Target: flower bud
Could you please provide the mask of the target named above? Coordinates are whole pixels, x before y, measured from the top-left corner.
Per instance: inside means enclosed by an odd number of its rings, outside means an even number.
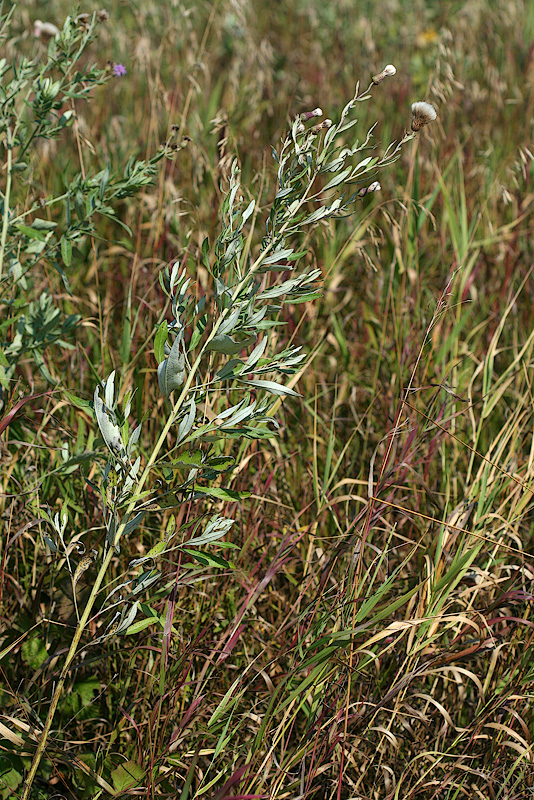
[[[380,84],[386,77],[392,76],[396,74],[396,68],[391,64],[387,64],[384,68],[380,73],[372,77],[372,82],[376,85]]]

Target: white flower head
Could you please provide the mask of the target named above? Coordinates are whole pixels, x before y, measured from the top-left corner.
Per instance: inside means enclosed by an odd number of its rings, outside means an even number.
[[[40,38],[46,41],[50,40],[53,37],[60,35],[60,31],[58,27],[52,23],[48,22],[44,22],[40,20],[35,20],[34,25],[34,35],[36,38]]]
[[[388,63],[380,73],[372,77],[372,82],[376,85],[380,83],[387,77],[392,76],[396,74],[396,69],[394,65]]]
[[[411,127],[414,132],[416,132],[429,123],[437,118],[437,113],[433,105],[424,101],[419,101],[412,104],[411,108],[412,116],[412,122]]]

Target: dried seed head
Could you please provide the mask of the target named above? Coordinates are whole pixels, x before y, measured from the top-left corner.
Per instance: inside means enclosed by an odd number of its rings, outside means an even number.
[[[437,118],[437,114],[434,106],[429,103],[422,101],[412,103],[411,109],[412,113],[412,122],[411,126],[412,130],[416,132],[429,123]]]
[[[102,23],[107,22],[109,19],[109,12],[105,9],[101,9],[97,12],[96,17],[97,15],[97,20]]]
[[[35,20],[34,25],[34,36],[41,39],[46,42],[50,40],[51,38],[59,35],[60,31],[58,27],[52,23],[48,22],[43,22],[40,20]]]
[[[301,119],[305,121],[306,121],[313,118],[319,117],[323,115],[323,112],[321,108],[318,107],[313,110],[309,112],[305,112],[301,115]]]
[[[80,14],[76,17],[76,21],[80,26],[84,28],[88,28],[90,23],[90,14],[86,12]]]
[[[373,76],[372,81],[376,86],[383,81],[387,77],[392,76],[396,74],[396,68],[391,64],[387,64],[384,68],[378,75]]]
[[[327,118],[317,125],[313,127],[312,131],[316,132],[320,131],[324,129],[327,129],[331,127],[333,123],[331,119]]]

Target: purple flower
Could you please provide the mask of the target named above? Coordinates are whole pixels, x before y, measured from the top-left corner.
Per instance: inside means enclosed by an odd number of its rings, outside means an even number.
[[[123,64],[118,63],[113,65],[113,75],[117,77],[121,77],[125,75],[126,73],[126,69]]]

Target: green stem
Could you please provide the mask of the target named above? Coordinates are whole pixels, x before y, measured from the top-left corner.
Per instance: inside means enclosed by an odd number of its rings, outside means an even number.
[[[9,208],[12,180],[12,139],[9,127],[6,132],[7,164],[7,168],[6,187],[4,195],[3,212],[3,220],[0,247],[0,280],[2,279],[4,255],[5,251],[9,221]]]

